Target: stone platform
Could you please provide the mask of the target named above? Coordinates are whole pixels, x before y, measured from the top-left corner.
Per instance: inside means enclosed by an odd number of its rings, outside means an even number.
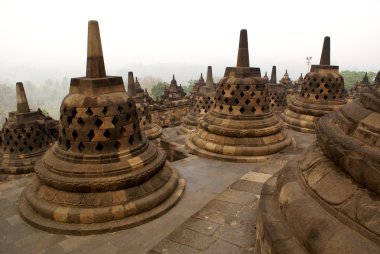
[[[292,159],[299,154],[315,140],[315,135],[306,134],[289,131],[289,137],[293,138],[293,145],[276,154],[267,161],[262,163],[236,163],[210,160],[187,154],[179,157],[173,156],[173,164],[185,180],[187,184],[183,198],[175,207],[159,218],[137,227],[116,232],[97,235],[81,236],[72,236],[57,234],[52,234],[33,228],[22,220],[18,214],[16,201],[24,187],[30,183],[33,175],[0,184],[0,243],[1,253],[106,253],[233,253],[253,253],[255,242],[255,226],[259,195],[264,182],[286,164],[288,160]],[[164,136],[163,141],[170,145],[168,156],[171,148],[183,152],[185,136],[176,136],[177,128],[164,129]]]

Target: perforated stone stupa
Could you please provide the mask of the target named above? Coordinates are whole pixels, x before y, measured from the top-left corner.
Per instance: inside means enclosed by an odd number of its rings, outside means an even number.
[[[170,101],[183,99],[186,95],[186,94],[184,91],[182,86],[180,84],[178,87],[175,77],[174,73],[172,78],[170,86],[165,88],[165,89],[162,96],[162,100],[166,101]]]
[[[180,135],[181,134],[185,134],[194,131],[198,124],[200,120],[203,116],[214,108],[215,102],[215,98],[216,88],[213,81],[212,72],[212,67],[208,65],[207,73],[207,77],[205,85],[200,86],[198,92],[194,96],[194,105],[190,108],[190,112],[184,117],[183,122],[178,131]]]
[[[270,81],[268,85],[269,105],[271,111],[277,112],[281,112],[285,110],[287,106],[287,99],[286,94],[287,96],[285,85],[280,83],[280,84],[277,83],[276,68],[276,66],[273,66],[272,69],[271,77]]]
[[[260,69],[249,67],[248,43],[246,30],[241,30],[237,63],[237,67],[227,67],[224,76],[219,83],[217,89],[215,97],[215,105],[214,109],[204,116],[197,128],[186,141],[186,145],[190,152],[202,156],[218,160],[244,162],[250,162],[267,159],[265,156],[278,152],[289,145],[290,141],[283,127],[283,123],[269,108],[269,104],[267,88],[267,79],[261,78]]]
[[[202,72],[201,75],[199,79],[194,85],[191,92],[191,99],[195,100],[196,95],[199,93],[199,89],[203,86],[207,85],[206,84],[203,77],[203,76]]]
[[[339,66],[334,66],[330,65],[330,37],[325,37],[321,56],[320,65],[312,65],[310,72],[306,74],[304,80],[301,91],[297,97],[288,104],[288,109],[285,110],[283,117],[288,127],[297,131],[311,133],[315,133],[315,121],[320,117],[330,112],[335,111],[342,107],[347,102],[344,93],[344,79],[339,73]]]
[[[31,111],[29,107],[23,84],[20,82],[16,84],[17,111],[9,112],[9,116],[2,128],[1,135],[0,170],[0,179],[6,180],[14,175],[33,172],[33,168],[36,161],[42,156],[52,143],[54,140],[54,134],[56,131],[58,122],[49,117],[44,116],[41,110]]]
[[[71,79],[70,92],[63,100],[60,111],[60,138],[35,165],[36,177],[21,195],[19,203],[19,212],[26,221],[37,228],[53,232],[81,235],[113,231],[135,226],[158,217],[176,204],[182,195],[185,183],[176,170],[166,159],[166,153],[144,137],[141,132],[136,106],[132,98],[127,95],[123,82],[122,77],[106,76],[99,30],[97,21],[89,21],[86,77]]]
[[[361,82],[358,82],[354,84],[350,90],[349,99],[355,99],[359,98],[361,93],[367,93],[371,91],[370,83],[368,77],[367,72],[366,72]]]
[[[317,142],[307,149],[305,154],[290,162],[281,170],[264,184],[261,194],[257,224],[256,241],[257,253],[277,253],[281,254],[304,253],[353,253],[380,253],[380,87],[375,92],[361,94],[359,99],[347,104],[337,111],[328,114],[317,120],[316,126]]]
[[[137,109],[140,128],[143,133],[148,139],[153,141],[157,144],[160,144],[160,140],[162,135],[162,128],[156,124],[152,122],[152,118],[150,112],[148,101],[143,89],[142,89],[140,84],[138,82],[137,77],[134,81],[133,72],[128,72],[128,95],[134,99]]]

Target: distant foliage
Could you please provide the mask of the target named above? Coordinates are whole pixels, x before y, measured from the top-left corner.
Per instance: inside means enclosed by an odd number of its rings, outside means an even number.
[[[345,71],[341,71],[341,74],[344,78],[345,88],[348,90],[350,90],[353,85],[357,82],[363,81],[362,80],[365,74],[365,71],[355,71],[343,70]],[[369,72],[367,73],[370,83],[372,83],[376,75],[377,74],[373,72]]]
[[[190,94],[192,90],[194,85],[199,81],[197,80],[189,80],[186,87],[185,85],[184,88],[184,92],[187,92],[185,93]]]
[[[165,87],[165,86],[169,87],[169,84],[165,82],[159,82],[151,88],[151,92],[150,95],[155,101],[158,96],[159,98],[160,99],[162,94],[163,94]]]

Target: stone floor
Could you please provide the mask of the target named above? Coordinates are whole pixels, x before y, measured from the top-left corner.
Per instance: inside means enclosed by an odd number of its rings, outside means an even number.
[[[263,182],[280,169],[286,162],[302,152],[307,146],[315,140],[315,135],[305,134],[289,131],[289,135],[293,137],[292,146],[275,155],[266,162],[241,164],[208,160],[187,154],[188,157],[173,162],[186,181],[186,189],[182,200],[172,209],[158,219],[137,227],[117,232],[99,235],[81,236],[75,236],[51,234],[31,227],[20,218],[17,211],[17,200],[23,188],[31,181],[32,175],[0,184],[0,253],[147,253],[253,253],[255,238],[255,225],[259,196]],[[176,136],[176,128],[164,129],[165,139],[180,151],[184,151],[184,136]]]

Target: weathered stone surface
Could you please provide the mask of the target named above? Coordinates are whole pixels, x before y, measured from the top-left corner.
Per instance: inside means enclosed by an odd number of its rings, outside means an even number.
[[[201,118],[215,107],[215,97],[216,89],[215,85],[213,81],[212,72],[212,67],[208,65],[207,76],[207,80],[205,84],[202,75],[197,84],[195,84],[192,92],[192,96],[195,103],[191,108],[190,111],[183,120],[182,124],[178,131],[179,134],[184,134],[189,133],[195,130]]]
[[[319,253],[375,253],[380,252],[380,219],[378,215],[380,210],[380,187],[380,147],[376,144],[380,133],[380,108],[380,92],[379,87],[374,93],[362,93],[359,99],[342,107],[339,111],[333,112],[320,118],[316,123],[317,142],[310,147],[298,160],[289,162],[278,174],[277,178],[272,178],[264,184],[260,204],[259,219],[257,223],[257,243],[256,250],[260,253],[296,253],[300,252]],[[300,250],[286,250],[274,243],[281,237],[286,243],[299,244]],[[324,61],[329,62],[326,54]]]
[[[152,118],[149,105],[150,101],[150,97],[141,87],[136,77],[135,81],[133,77],[133,72],[128,72],[128,95],[133,98],[135,102],[138,115],[137,116],[139,120],[140,128],[142,132],[148,139],[153,141],[158,145],[160,144],[162,133],[162,128],[157,124],[152,122]]]
[[[13,178],[20,174],[25,174],[33,172],[33,167],[36,162],[45,152],[51,145],[57,137],[58,121],[44,115],[40,109],[36,111],[31,111],[29,107],[23,84],[19,81],[16,85],[17,111],[9,112],[9,116],[4,124],[0,133],[0,180],[5,180]]]
[[[287,106],[287,99],[286,84],[291,83],[291,82],[288,76],[287,76],[289,80],[285,80],[285,77],[281,80],[279,84],[277,83],[276,70],[276,66],[273,66],[272,69],[271,77],[270,81],[268,85],[269,107],[271,111],[278,112],[282,112]],[[288,75],[287,73],[286,71],[286,75]]]
[[[186,141],[186,147],[194,154],[208,158],[227,161],[244,162],[254,162],[266,160],[265,156],[279,152],[284,148],[290,144],[290,140],[287,136],[283,128],[283,122],[269,109],[267,78],[261,78],[260,69],[249,67],[249,63],[247,34],[247,30],[241,30],[239,46],[243,46],[245,48],[239,48],[237,64],[238,63],[237,67],[227,67],[224,76],[220,81],[218,85],[215,97],[215,107],[201,119],[197,129],[192,133]]]
[[[312,65],[310,72],[305,75],[299,95],[294,99],[289,102],[288,109],[281,115],[288,127],[298,131],[310,133],[315,133],[315,121],[320,117],[330,112],[340,109],[347,101],[344,92],[344,79],[339,73],[339,66],[330,66],[330,37],[325,37],[320,63],[319,65]]]
[[[22,194],[19,203],[19,213],[30,224],[41,229],[53,232],[82,235],[114,231],[138,225],[160,216],[177,203],[182,195],[185,183],[176,170],[166,159],[166,153],[147,140],[141,131],[136,104],[127,94],[121,77],[105,76],[99,29],[97,21],[89,21],[88,49],[87,76],[82,78],[72,78],[70,86],[70,94],[64,98],[61,107],[61,116],[58,142],[46,152],[42,159],[35,164],[37,176]]]

